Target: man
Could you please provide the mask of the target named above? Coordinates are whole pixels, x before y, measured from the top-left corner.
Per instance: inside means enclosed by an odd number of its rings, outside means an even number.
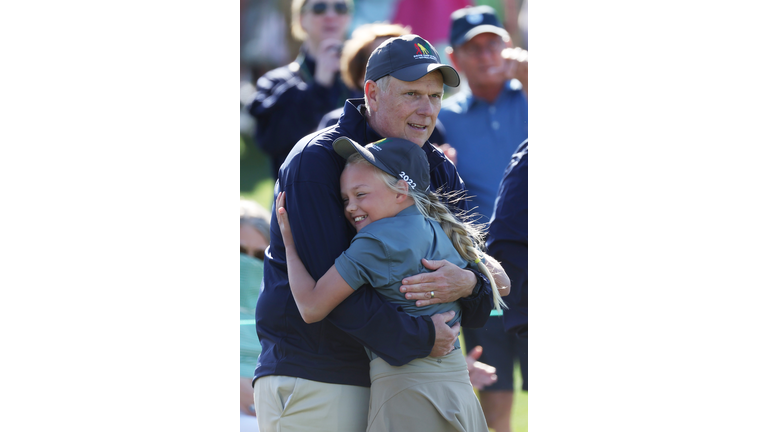
[[[493,213],[497,192],[505,167],[518,145],[528,138],[527,63],[506,58],[504,49],[511,49],[511,41],[508,33],[501,25],[493,9],[489,5],[459,9],[451,15],[450,47],[446,51],[456,69],[464,75],[468,88],[445,101],[438,117],[445,128],[445,139],[456,151],[456,166],[466,183],[467,192],[470,197],[469,207],[477,213],[479,222],[488,223]],[[484,351],[479,361],[496,367],[497,382],[482,389],[479,393],[488,426],[499,432],[510,432],[513,395],[513,359],[518,359],[523,370],[523,389],[527,391],[527,343],[504,331],[502,317],[492,315],[483,329],[464,329],[463,334],[467,347],[482,346]]]
[[[278,170],[295,143],[304,136],[313,131],[324,114],[343,105],[347,98],[359,97],[359,93],[351,90],[342,82],[339,72],[339,55],[350,21],[350,10],[353,4],[352,0],[334,0],[334,4],[322,0],[292,0],[291,30],[294,37],[302,42],[301,50],[295,61],[287,65],[268,72],[257,81],[255,98],[247,110],[257,120],[255,140],[262,150],[270,156],[273,176],[277,177]]]
[[[391,365],[401,365],[420,357],[445,355],[451,350],[460,328],[445,325],[453,316],[453,312],[427,317],[411,317],[388,303],[374,289],[360,289],[345,300],[320,323],[306,324],[300,316],[288,284],[284,246],[273,209],[270,247],[266,253],[264,285],[256,311],[256,326],[262,348],[254,379],[254,396],[260,431],[265,432],[278,430],[360,431],[366,429],[369,394],[369,361],[362,343]],[[346,136],[360,143],[368,143],[387,137],[403,138],[422,146],[430,165],[431,187],[462,192],[464,185],[453,165],[427,141],[434,127],[441,104],[444,83],[455,88],[459,83],[459,76],[452,67],[440,63],[439,57],[430,44],[415,34],[389,39],[371,54],[366,70],[365,99],[348,99],[343,114],[336,125],[306,136],[295,145],[279,172],[275,192],[287,191],[286,203],[297,251],[309,273],[317,280],[333,265],[334,261],[349,245],[356,231],[346,222],[340,192],[340,176],[346,161],[333,150],[332,143],[337,137]],[[458,300],[462,305],[463,326],[478,327],[484,324],[492,308],[490,282],[478,272],[461,269],[451,263],[422,261],[425,268],[438,271],[407,277],[401,289],[406,297],[417,301],[417,306]]]

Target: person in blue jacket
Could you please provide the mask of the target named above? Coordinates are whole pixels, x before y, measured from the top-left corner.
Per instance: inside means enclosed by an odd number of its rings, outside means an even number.
[[[304,322],[291,293],[287,272],[285,248],[273,208],[271,220],[270,245],[265,257],[264,286],[256,310],[256,326],[262,350],[254,375],[254,398],[260,430],[293,430],[362,431],[366,427],[370,390],[369,363],[363,344],[390,365],[403,365],[417,358],[442,356],[453,350],[460,325],[448,326],[452,313],[414,317],[400,310],[373,289],[360,289],[343,301],[322,321],[311,324]],[[340,176],[346,161],[333,150],[332,142],[344,135],[358,142],[373,142],[386,137],[403,138],[421,146],[430,165],[430,187],[435,190],[463,192],[464,185],[453,164],[427,141],[433,129],[440,106],[444,83],[455,88],[460,78],[452,67],[442,64],[433,46],[415,34],[389,39],[373,52],[366,68],[365,98],[346,101],[344,113],[336,125],[308,135],[296,144],[279,171],[274,193],[284,192],[295,244],[302,262],[312,277],[318,279],[332,267],[336,258],[349,247],[356,230],[346,221],[340,190]],[[458,301],[462,310],[462,325],[474,328],[485,324],[493,306],[492,290],[489,279],[478,270],[461,268],[452,262],[421,260],[426,269],[437,271],[412,276],[403,280],[402,293],[419,306]],[[463,200],[455,210],[467,210]]]
[[[344,105],[346,99],[361,96],[359,92],[351,90],[343,83],[339,71],[339,58],[341,49],[350,21],[352,0],[334,0],[333,4],[322,0],[292,0],[292,33],[295,38],[302,41],[300,52],[294,62],[268,72],[257,80],[255,98],[248,106],[248,111],[256,120],[255,142],[270,157],[273,177],[277,178],[278,170],[295,143],[307,134],[313,132],[321,118],[329,111]]]
[[[499,190],[494,212],[490,222],[487,244],[488,253],[500,261],[511,281],[510,294],[504,299],[510,310],[505,310],[502,318],[506,331],[527,340],[528,314],[528,173],[528,140],[524,140],[514,153],[505,171]]]
[[[346,218],[358,231],[349,248],[336,259],[334,265],[317,282],[310,276],[300,259],[294,245],[283,192],[279,193],[275,205],[280,228],[286,249],[290,287],[305,322],[312,323],[321,320],[342,301],[362,287],[370,285],[409,314],[417,316],[453,311],[455,315],[448,325],[461,321],[461,309],[458,302],[440,303],[418,308],[415,301],[404,299],[399,289],[403,278],[426,271],[419,259],[446,260],[464,268],[474,265],[491,279],[490,269],[499,269],[499,263],[481,251],[483,232],[475,224],[458,220],[434,192],[430,192],[429,164],[420,146],[404,139],[386,138],[363,147],[345,136],[333,142],[334,150],[348,161],[339,180]],[[371,398],[367,431],[406,430],[414,425],[408,423],[414,416],[421,419],[419,430],[441,432],[449,430],[475,431],[487,429],[482,409],[470,382],[467,368],[457,340],[454,351],[442,357],[413,360],[405,365],[393,367],[370,351]],[[492,283],[497,311],[509,289],[506,285],[498,287]]]

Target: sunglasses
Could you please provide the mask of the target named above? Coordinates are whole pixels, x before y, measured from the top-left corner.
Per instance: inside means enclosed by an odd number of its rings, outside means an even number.
[[[330,3],[319,2],[311,5],[310,9],[314,15],[321,15],[327,12]],[[335,11],[337,15],[344,15],[348,13],[349,9],[347,3],[343,2],[332,3]]]

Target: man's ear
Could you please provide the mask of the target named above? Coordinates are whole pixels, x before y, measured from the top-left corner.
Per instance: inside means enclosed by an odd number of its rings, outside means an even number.
[[[445,48],[445,53],[446,53],[455,69],[459,72],[461,71],[455,59],[455,53],[452,47],[449,46]]]
[[[368,101],[369,109],[373,112],[377,111],[378,105],[378,97],[380,94],[380,89],[376,83],[371,80],[365,81],[365,86],[364,90]]]

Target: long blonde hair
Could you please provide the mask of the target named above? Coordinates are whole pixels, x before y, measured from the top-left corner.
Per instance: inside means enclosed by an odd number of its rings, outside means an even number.
[[[477,264],[479,269],[489,280],[491,284],[493,295],[494,308],[499,312],[503,308],[508,308],[502,299],[492,275],[487,266],[483,263],[482,259],[492,262],[498,267],[498,262],[492,257],[484,253],[479,245],[483,244],[484,234],[483,226],[472,222],[468,219],[463,221],[456,217],[453,213],[441,200],[441,196],[450,201],[453,197],[449,194],[440,194],[433,192],[426,193],[408,187],[407,194],[414,199],[415,205],[423,216],[439,223],[441,227],[451,241],[454,247],[463,259]],[[377,176],[392,190],[398,193],[404,192],[398,185],[399,179],[377,168],[375,171]],[[373,165],[356,152],[348,158],[347,165],[353,165],[363,163]]]

